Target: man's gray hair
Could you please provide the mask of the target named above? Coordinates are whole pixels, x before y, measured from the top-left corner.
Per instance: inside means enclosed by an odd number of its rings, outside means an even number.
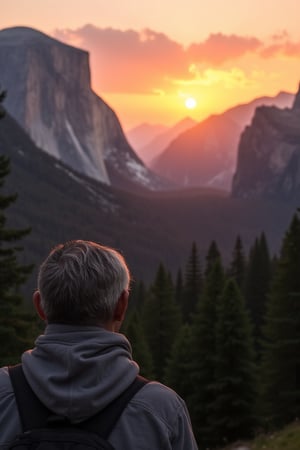
[[[38,287],[41,297],[41,304],[49,322],[77,324],[104,324],[111,319],[121,293],[129,288],[130,278],[130,273],[123,257],[115,250],[90,241],[74,240],[57,246],[52,250],[40,268],[38,276]]]

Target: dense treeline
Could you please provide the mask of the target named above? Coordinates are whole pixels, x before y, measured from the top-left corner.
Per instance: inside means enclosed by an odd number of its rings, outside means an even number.
[[[199,446],[203,448],[216,448],[239,439],[250,438],[262,429],[269,430],[283,425],[299,417],[300,409],[300,221],[296,213],[283,239],[281,253],[277,258],[270,255],[266,236],[262,233],[254,242],[246,256],[241,237],[237,236],[229,266],[225,268],[216,241],[209,245],[205,261],[200,261],[196,243],[192,243],[185,267],[179,269],[175,280],[161,263],[152,284],[147,287],[141,282],[133,282],[131,310],[123,330],[132,343],[134,357],[140,365],[144,375],[166,383],[173,388],[186,400]]]

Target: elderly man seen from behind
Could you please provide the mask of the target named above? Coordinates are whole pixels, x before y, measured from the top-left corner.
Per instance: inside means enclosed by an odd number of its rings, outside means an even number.
[[[108,406],[133,383],[139,372],[138,364],[132,360],[130,343],[119,331],[125,316],[128,303],[130,275],[123,257],[116,250],[88,241],[76,240],[68,242],[53,249],[40,268],[38,276],[38,289],[34,294],[34,304],[37,311],[46,324],[45,332],[37,338],[34,348],[25,352],[22,356],[22,365],[25,377],[34,392],[44,405],[56,415],[66,417],[73,425],[83,422]],[[128,403],[108,438],[108,440],[116,450],[159,450],[194,450],[198,448],[193,435],[189,415],[184,402],[175,392],[161,383],[150,381],[139,390]],[[5,448],[22,430],[17,407],[7,367],[0,369],[0,449]]]

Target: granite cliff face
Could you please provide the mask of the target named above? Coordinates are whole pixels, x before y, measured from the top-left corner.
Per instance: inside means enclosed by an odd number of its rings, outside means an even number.
[[[162,181],[148,170],[134,152],[126,140],[116,114],[108,105],[91,90],[90,81],[89,56],[87,52],[64,44],[38,31],[23,27],[16,27],[0,31],[0,86],[7,91],[6,109],[28,133],[37,146],[65,163],[77,171],[106,184],[128,189],[140,186],[150,189],[162,188]]]
[[[280,109],[275,107],[258,107],[251,124],[242,133],[239,145],[237,166],[232,185],[232,196],[242,198],[272,198],[278,200],[296,200],[300,193],[300,94],[299,91],[291,108]]]

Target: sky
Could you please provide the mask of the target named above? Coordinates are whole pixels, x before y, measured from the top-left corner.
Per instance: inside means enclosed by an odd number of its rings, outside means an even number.
[[[231,107],[265,95],[274,96],[280,91],[297,92],[300,79],[300,4],[299,0],[177,0],[27,0],[10,0],[1,8],[0,29],[15,26],[27,26],[40,30],[57,39],[88,51],[90,55],[92,89],[115,110],[125,130],[144,123],[172,125],[187,116],[199,121],[212,114],[222,112]]]

